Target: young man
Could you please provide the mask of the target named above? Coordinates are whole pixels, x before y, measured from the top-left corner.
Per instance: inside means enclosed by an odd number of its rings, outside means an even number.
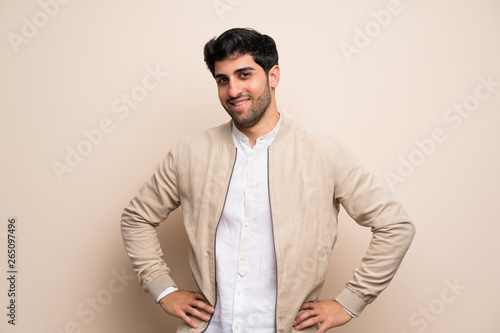
[[[414,226],[403,208],[394,198],[335,137],[317,133],[293,123],[278,112],[274,93],[280,78],[276,46],[272,38],[250,29],[231,29],[206,44],[204,49],[205,61],[215,79],[221,104],[231,117],[232,121],[176,143],[148,181],[139,190],[122,215],[122,233],[126,249],[143,288],[151,294],[167,313],[180,318],[184,321],[176,332],[233,332],[286,333],[298,331],[323,333],[330,328],[344,324],[356,316],[386,288],[401,263],[414,235]],[[337,233],[337,218],[340,203],[359,225],[371,228],[373,235],[366,254],[343,291],[333,300],[317,300],[324,282]],[[178,290],[164,261],[155,228],[180,204],[183,208],[183,221],[191,244],[190,265],[199,292]]]

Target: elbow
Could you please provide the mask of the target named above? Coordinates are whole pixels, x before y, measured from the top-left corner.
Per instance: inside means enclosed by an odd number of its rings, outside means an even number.
[[[407,221],[400,223],[399,229],[399,233],[401,238],[402,246],[404,244],[407,250],[409,248],[415,236],[416,232],[416,227],[414,222],[410,220],[407,220]]]

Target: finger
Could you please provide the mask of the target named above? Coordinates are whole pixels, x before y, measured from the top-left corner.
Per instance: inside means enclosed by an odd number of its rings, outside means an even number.
[[[204,301],[202,302],[193,302],[193,305],[205,311],[210,313],[214,313],[215,309],[210,305],[208,299],[200,292],[198,292],[193,295],[193,297],[194,299]]]
[[[209,313],[214,313],[215,309],[213,307],[206,303],[202,301],[196,301],[192,303],[192,306],[200,309],[205,311]]]
[[[305,328],[309,327],[318,323],[318,318],[316,317],[310,317],[310,318],[302,322],[300,322],[300,324],[295,326],[294,329],[298,331]]]
[[[190,326],[195,329],[198,328],[198,325],[188,316],[183,312],[177,316],[180,318]]]
[[[300,324],[300,323],[308,318],[312,317],[315,315],[309,310],[307,310],[296,317],[294,321],[294,325],[296,325]]]
[[[210,320],[210,316],[207,315],[202,313],[195,308],[191,307],[187,310],[187,314],[188,313],[193,316],[200,319],[205,321],[209,321]]]
[[[197,293],[193,293],[195,294],[193,295],[195,299],[202,300],[208,303],[209,302],[207,298],[200,292],[195,292]]]
[[[316,333],[324,333],[329,329],[333,327],[334,326],[329,325],[325,322],[323,322],[320,327],[317,331]]]
[[[314,309],[316,304],[315,302],[306,302],[304,303],[303,303],[299,309],[299,310]]]

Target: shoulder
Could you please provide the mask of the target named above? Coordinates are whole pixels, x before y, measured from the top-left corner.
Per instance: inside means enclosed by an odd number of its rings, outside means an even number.
[[[205,158],[209,155],[234,147],[234,143],[232,140],[231,128],[230,123],[225,123],[218,126],[205,130],[202,132],[183,137],[174,143],[171,147],[169,153],[174,159],[182,159],[195,157],[198,158]]]
[[[174,145],[178,149],[189,150],[206,148],[214,144],[215,142],[224,141],[224,136],[227,136],[227,132],[231,133],[230,123],[225,123],[218,126],[207,129],[202,132],[186,136],[178,140]]]
[[[310,146],[312,150],[316,147],[317,150],[322,148],[330,150],[333,148],[340,148],[343,146],[340,140],[336,135],[329,133],[322,132],[312,128],[299,123],[295,122],[289,120],[289,124],[290,128],[288,134],[292,137],[296,144],[302,144]]]

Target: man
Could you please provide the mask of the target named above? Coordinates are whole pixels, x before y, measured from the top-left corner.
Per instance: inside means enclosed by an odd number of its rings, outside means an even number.
[[[272,38],[250,29],[231,29],[206,44],[204,49],[205,61],[215,79],[221,104],[232,118],[230,122],[177,142],[156,169],[154,175],[139,190],[122,215],[122,233],[126,249],[143,288],[150,293],[167,313],[184,320],[177,332],[315,332],[322,333],[330,328],[342,325],[354,318],[385,289],[397,270],[414,236],[414,226],[402,207],[394,198],[335,137],[317,133],[293,123],[278,112],[274,93],[281,77],[276,46]],[[339,204],[361,225],[371,228],[373,235],[366,255],[345,288],[334,300],[318,300],[328,267],[329,258],[336,239]],[[180,204],[183,208],[183,219],[190,243],[190,265],[199,292],[178,290],[164,261],[155,228]]]

